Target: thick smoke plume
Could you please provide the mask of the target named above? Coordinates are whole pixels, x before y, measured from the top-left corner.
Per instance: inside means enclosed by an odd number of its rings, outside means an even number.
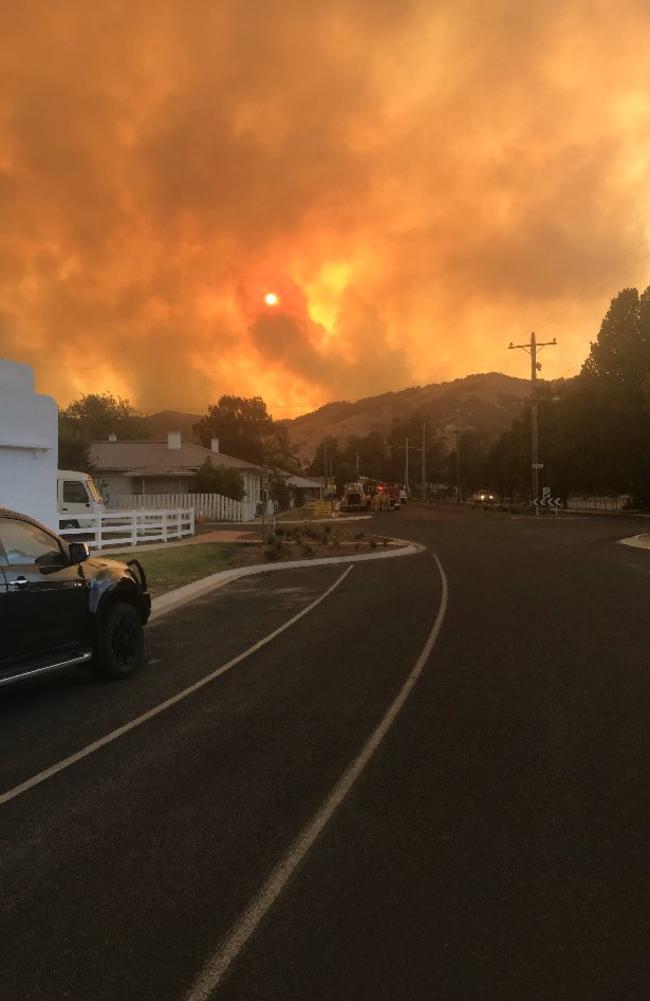
[[[615,5],[593,0],[484,3],[480,0],[256,0],[58,1],[26,1],[4,6],[0,66],[0,355],[33,363],[41,387],[65,403],[82,392],[112,390],[148,409],[174,407],[199,411],[223,392],[264,395],[276,417],[289,416],[333,398],[348,398],[493,368],[525,375],[521,353],[505,351],[508,341],[524,339],[532,328],[561,342],[545,359],[545,375],[572,374],[583,359],[609,299],[621,285],[648,284],[650,196],[650,7],[625,0]]]

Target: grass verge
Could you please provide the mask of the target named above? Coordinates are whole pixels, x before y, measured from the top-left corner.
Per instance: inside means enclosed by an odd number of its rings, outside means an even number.
[[[145,570],[150,591],[157,596],[222,570],[269,562],[360,554],[395,545],[394,540],[381,536],[371,535],[350,526],[317,526],[307,524],[300,528],[283,528],[277,525],[275,533],[269,531],[264,545],[253,545],[249,543],[210,543],[179,546],[166,550],[147,551],[145,547],[121,552],[116,558],[125,562],[132,558],[139,559]]]
[[[146,572],[149,589],[156,596],[222,570],[251,565],[262,560],[261,548],[247,544],[227,543],[206,543],[206,544],[182,546],[165,551],[161,550],[148,552],[143,548],[128,550],[115,558],[125,562],[134,557],[141,562]]]

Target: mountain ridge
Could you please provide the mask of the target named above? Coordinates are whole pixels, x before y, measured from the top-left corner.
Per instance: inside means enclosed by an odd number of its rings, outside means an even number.
[[[278,422],[287,428],[293,450],[305,464],[311,461],[320,442],[327,436],[337,438],[341,444],[353,436],[363,437],[372,431],[387,432],[394,420],[402,421],[414,416],[421,416],[432,430],[436,430],[451,441],[458,416],[465,428],[497,436],[508,428],[521,411],[522,403],[530,397],[530,381],[496,372],[474,374],[446,382],[409,387],[396,391],[391,391],[354,401],[332,401],[314,411],[292,419],[285,419]]]

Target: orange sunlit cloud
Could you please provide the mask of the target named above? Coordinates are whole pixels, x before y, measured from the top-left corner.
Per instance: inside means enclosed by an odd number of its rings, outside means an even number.
[[[35,365],[39,386],[64,404],[83,392],[113,390],[148,410],[171,408],[199,411],[223,393],[262,394],[278,418],[324,403],[494,369],[524,376],[522,361],[506,348],[533,330],[560,343],[543,360],[546,377],[577,372],[612,295],[622,286],[650,282],[650,47],[650,8],[629,0],[613,5],[591,0],[484,3],[480,0],[312,0],[128,3],[29,0],[4,11],[0,69],[0,355]]]

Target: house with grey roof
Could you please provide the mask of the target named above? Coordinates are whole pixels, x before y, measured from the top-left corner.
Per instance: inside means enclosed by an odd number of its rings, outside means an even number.
[[[261,468],[251,463],[220,451],[218,438],[212,439],[210,450],[192,442],[183,442],[180,432],[169,432],[166,441],[119,441],[113,434],[107,441],[94,441],[90,447],[90,456],[102,494],[109,505],[118,497],[133,496],[134,500],[149,495],[187,494],[192,478],[207,459],[215,466],[239,470],[244,482],[246,501],[256,504],[261,500],[263,472]]]
[[[273,471],[275,475],[282,479],[285,483],[289,490],[290,502],[290,507],[300,507],[310,501],[322,499],[324,492],[324,482],[320,479],[302,476],[302,475],[278,469]]]

